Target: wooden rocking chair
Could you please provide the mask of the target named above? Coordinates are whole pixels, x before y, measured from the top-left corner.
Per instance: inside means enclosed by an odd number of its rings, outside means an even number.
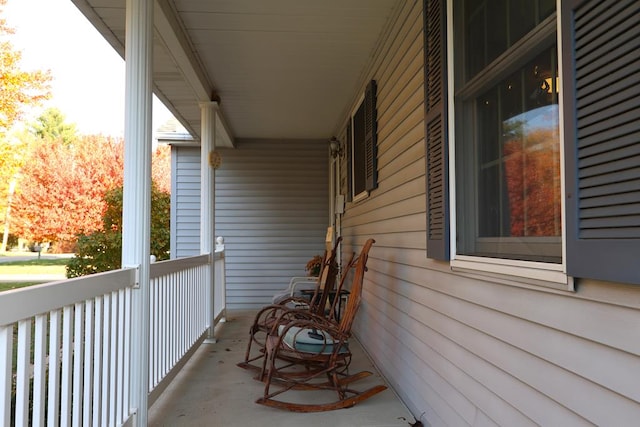
[[[351,383],[370,376],[372,372],[364,371],[349,376],[348,369],[352,356],[349,348],[348,339],[351,335],[351,328],[360,303],[364,276],[369,251],[375,240],[369,239],[365,244],[355,264],[355,272],[349,297],[344,313],[338,324],[316,314],[285,312],[280,316],[278,324],[274,324],[267,338],[265,351],[264,366],[260,379],[265,382],[264,396],[255,403],[296,412],[316,412],[350,407],[386,389],[385,385],[378,385],[361,392],[349,387]],[[333,390],[338,394],[338,400],[328,403],[296,403],[276,399],[276,397],[291,390]],[[277,390],[272,392],[272,386],[276,386]]]
[[[254,363],[263,358],[266,338],[268,333],[274,325],[279,323],[278,319],[286,312],[292,310],[296,312],[305,311],[324,316],[326,306],[331,294],[334,290],[338,269],[336,258],[338,246],[342,239],[340,236],[336,241],[333,249],[326,253],[324,259],[314,292],[310,300],[294,296],[287,297],[277,303],[266,306],[257,313],[249,332],[250,336],[248,342],[244,360],[236,365],[242,368],[258,370],[262,369],[261,364]],[[334,313],[337,298],[333,299],[329,313]],[[257,345],[257,350],[253,348]]]

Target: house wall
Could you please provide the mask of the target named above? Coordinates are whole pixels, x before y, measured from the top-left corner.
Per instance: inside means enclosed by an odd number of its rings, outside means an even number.
[[[274,294],[287,288],[291,276],[304,276],[306,262],[316,254],[322,254],[329,220],[328,152],[327,141],[305,141],[241,140],[235,149],[218,149],[222,157],[222,165],[216,170],[215,185],[216,236],[221,236],[225,239],[227,298],[227,309],[259,308],[270,302]],[[172,223],[179,241],[175,252],[177,257],[199,254],[199,169],[199,148],[177,148],[174,197],[181,200]]]
[[[357,250],[369,236],[377,240],[370,253],[362,303],[356,322],[357,336],[378,367],[415,416],[427,425],[494,425],[515,426],[538,425],[636,425],[640,419],[640,287],[587,280],[578,280],[575,293],[451,271],[449,263],[426,258],[426,236],[425,189],[422,1],[408,1],[380,46],[358,92],[354,94],[354,105],[369,79],[376,79],[378,86],[378,152],[379,186],[366,200],[347,204],[342,220],[343,251]]]
[[[200,147],[174,146],[172,148],[172,184],[171,205],[177,209],[171,209],[171,258],[177,258],[196,255],[200,255]]]
[[[238,141],[237,149],[221,149],[222,165],[216,172],[216,235],[225,237],[227,278],[227,305],[228,309],[257,308],[271,302],[274,294],[286,288],[292,276],[305,276],[305,264],[314,254],[322,254],[327,227],[329,222],[328,191],[328,150],[326,141],[245,141]]]

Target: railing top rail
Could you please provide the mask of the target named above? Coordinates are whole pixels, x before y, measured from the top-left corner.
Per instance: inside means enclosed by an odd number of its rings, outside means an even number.
[[[65,307],[69,305],[125,288],[134,286],[136,270],[132,268],[125,268],[76,278],[53,282],[2,292],[0,296],[0,325],[8,325],[29,317]]]
[[[201,265],[205,265],[209,263],[210,258],[210,254],[204,254],[190,257],[179,258],[152,263],[150,267],[150,278],[152,279]]]

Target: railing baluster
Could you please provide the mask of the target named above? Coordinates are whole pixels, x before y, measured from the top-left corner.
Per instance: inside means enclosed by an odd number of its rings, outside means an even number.
[[[175,329],[176,329],[177,316],[176,312],[177,300],[177,295],[174,284],[173,279],[169,284],[170,297],[169,301],[170,305],[170,316],[169,314],[170,321],[168,326],[169,330],[169,364],[165,368],[165,373],[169,371],[170,367],[174,364],[175,358],[175,343],[177,338]]]
[[[117,294],[118,298],[117,336],[117,377],[116,410],[117,418],[118,420],[123,419],[124,413],[122,397],[124,392],[123,376],[125,355],[124,350],[124,290],[119,290]]]
[[[61,396],[60,425],[63,427],[68,427],[71,423],[72,373],[72,345],[73,317],[73,306],[65,306],[63,310],[62,345],[62,365],[61,388]]]
[[[4,426],[10,425],[11,405],[11,394],[13,378],[12,371],[13,336],[13,325],[8,325],[4,326],[0,326],[0,411],[0,423]]]
[[[110,321],[111,319],[110,350],[109,354],[110,362],[110,366],[109,370],[110,374],[109,379],[109,425],[115,425],[116,415],[116,399],[117,385],[116,381],[117,377],[118,352],[117,339],[118,327],[117,323],[118,319],[118,303],[117,292],[111,292],[111,300]]]
[[[93,363],[94,367],[93,386],[93,407],[92,414],[93,426],[97,427],[100,425],[101,417],[102,388],[101,390],[103,375],[103,365],[102,336],[103,314],[103,297],[101,296],[95,299],[94,344],[94,354]]]
[[[176,321],[174,322],[176,333],[176,337],[174,355],[172,366],[178,362],[182,353],[182,347],[183,343],[185,326],[183,305],[184,307],[184,291],[183,287],[178,285],[178,283],[186,283],[188,279],[188,270],[182,274],[184,281],[179,281],[174,276],[173,284],[176,294]]]
[[[157,318],[157,304],[158,282],[158,278],[154,279],[151,279],[150,290],[149,288],[150,297],[149,318],[150,316],[149,326],[150,330],[149,345],[149,390],[152,390],[156,382],[157,345],[157,326],[156,322]]]
[[[123,417],[127,417],[129,415],[128,411],[129,393],[129,387],[125,385],[130,384],[130,358],[127,356],[130,354],[131,342],[131,289],[127,288],[125,291],[125,310],[124,331],[124,335],[123,339],[125,344],[124,347],[125,361],[124,359],[123,383],[125,384],[123,396],[123,401],[125,405]]]
[[[111,301],[110,294],[105,294],[103,301],[103,322],[102,345],[102,354],[103,356],[102,363],[101,406],[101,416],[100,423],[103,427],[109,425],[109,382],[112,374],[109,370],[110,366],[110,333]]]
[[[45,418],[46,362],[46,345],[47,323],[47,314],[41,314],[35,317],[34,355],[33,388],[33,399],[32,426],[43,426]]]
[[[165,367],[167,363],[168,354],[167,353],[168,333],[167,329],[168,315],[168,288],[165,281],[162,279],[160,283],[161,289],[160,313],[161,319],[159,320],[160,332],[160,340],[159,359],[158,379],[162,378]]]
[[[28,425],[29,395],[29,373],[30,357],[31,335],[31,319],[19,321],[18,326],[17,364],[16,387],[16,398],[15,419],[16,425]]]
[[[61,330],[62,314],[60,310],[55,310],[50,312],[49,327],[49,361],[47,409],[47,422],[48,426],[54,427],[59,425],[60,403],[60,378],[61,356],[60,352],[61,348]]]
[[[91,412],[93,385],[93,371],[94,349],[93,345],[94,341],[94,299],[86,300],[85,311],[84,329],[85,333],[84,340],[85,344],[84,353],[83,390],[84,390],[82,412],[82,426],[91,426]]]
[[[73,366],[72,417],[72,425],[77,427],[82,425],[82,398],[83,394],[82,385],[82,376],[83,346],[84,324],[84,303],[76,303],[74,313],[74,329],[73,352]]]

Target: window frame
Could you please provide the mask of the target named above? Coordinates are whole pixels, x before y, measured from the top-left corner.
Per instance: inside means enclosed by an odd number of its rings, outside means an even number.
[[[455,50],[453,8],[454,0],[448,0],[447,5],[447,43],[446,50],[448,69],[448,120],[449,136],[448,140],[450,209],[449,216],[450,236],[450,266],[452,270],[465,274],[482,275],[511,284],[542,286],[567,291],[575,291],[573,278],[566,274],[566,229],[564,140],[563,119],[563,95],[561,89],[558,95],[560,150],[560,163],[561,219],[562,223],[561,242],[562,259],[560,263],[555,263],[457,254],[457,202],[456,197],[458,193],[456,182],[460,178],[457,174],[460,158],[456,156],[456,134],[473,131],[463,126],[464,116],[470,113],[463,110],[471,106],[461,100],[470,98],[472,94],[480,94],[480,88],[486,88],[498,83],[513,70],[523,66],[529,60],[555,42],[558,50],[558,75],[562,86],[563,76],[563,65],[561,61],[561,18],[559,8],[536,27],[529,36],[517,42],[466,84],[463,89],[455,93],[455,82],[461,78],[461,69],[463,65],[461,61],[461,49]]]
[[[358,143],[362,144],[361,151],[364,152],[364,127],[362,130],[362,137],[361,141],[357,141],[355,136],[357,132],[355,117],[360,109],[362,108],[364,113],[364,92],[360,97],[355,107],[350,114],[349,119],[349,124],[348,128],[350,132],[349,139],[351,145],[349,151],[351,155],[349,159],[351,176],[350,177],[351,186],[350,191],[351,201],[356,202],[365,199],[369,196],[369,192],[366,189],[366,185],[363,185],[363,190],[356,193],[356,176],[361,173],[364,174],[365,168],[364,162],[363,163],[360,170],[356,164],[357,161],[365,161],[362,159],[357,159],[356,153],[358,152],[356,145]]]
[[[377,188],[377,123],[376,94],[377,86],[375,80],[371,80],[351,111],[347,127],[348,179],[350,200],[355,203],[369,197],[371,191]],[[362,190],[356,193],[356,182],[362,182],[363,186]],[[358,122],[354,119],[356,115],[362,113],[362,121]],[[360,130],[362,138],[356,139],[356,134]],[[361,153],[362,158],[356,158],[356,153]],[[362,144],[358,151],[355,144]],[[356,127],[361,124],[362,130]],[[360,162],[357,166],[355,161]]]

